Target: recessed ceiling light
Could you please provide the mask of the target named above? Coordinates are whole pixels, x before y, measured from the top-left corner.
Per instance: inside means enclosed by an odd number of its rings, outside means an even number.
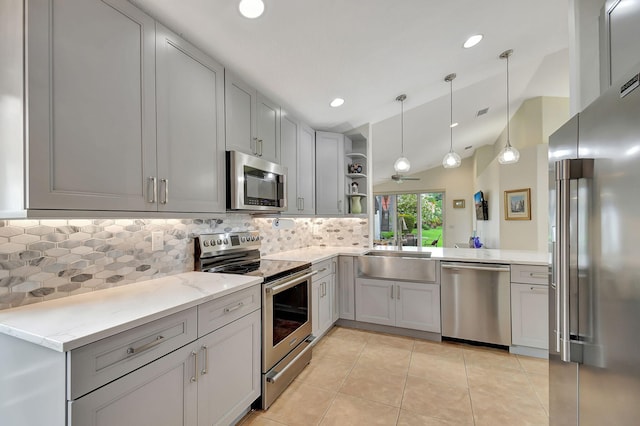
[[[476,45],[483,39],[483,35],[481,34],[477,34],[470,37],[464,42],[463,47],[466,48],[470,48]]]
[[[458,126],[460,124],[457,122],[455,122],[451,124],[450,127],[453,128]]]
[[[335,98],[335,99],[331,101],[330,106],[336,108],[334,107],[338,107],[344,104],[344,99],[340,98]]]
[[[241,0],[238,7],[240,12],[243,16],[247,18],[252,19],[256,18],[262,15],[264,11],[264,4],[262,0]]]

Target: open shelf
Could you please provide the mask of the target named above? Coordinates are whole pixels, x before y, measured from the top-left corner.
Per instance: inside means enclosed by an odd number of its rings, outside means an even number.
[[[350,152],[352,153],[346,153],[345,156],[349,158],[359,158],[365,160],[367,159],[367,156],[365,154],[354,152]]]
[[[363,193],[346,193],[346,196],[350,197],[354,196],[367,197],[367,194]]]
[[[367,178],[367,175],[362,173],[347,173],[346,176],[353,179],[356,178]]]

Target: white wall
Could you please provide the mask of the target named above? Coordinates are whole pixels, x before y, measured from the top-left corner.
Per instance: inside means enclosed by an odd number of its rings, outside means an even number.
[[[444,215],[444,233],[443,246],[452,248],[455,243],[468,241],[472,231],[473,196],[474,164],[471,158],[462,160],[462,165],[455,169],[445,169],[441,166],[411,175],[421,179],[417,181],[406,181],[400,184],[392,181],[377,185],[373,189],[375,194],[389,194],[405,192],[437,192],[441,191],[445,193],[443,205]],[[453,199],[465,199],[465,209],[453,209]]]

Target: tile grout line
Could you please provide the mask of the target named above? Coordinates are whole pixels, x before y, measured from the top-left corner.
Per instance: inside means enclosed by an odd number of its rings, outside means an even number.
[[[461,349],[463,357],[463,361],[465,366],[465,376],[467,383],[467,388],[469,399],[469,400],[471,407],[472,421],[474,426],[476,425],[476,420],[474,411],[473,400],[471,396],[471,389],[469,381],[466,355],[464,349]]]
[[[398,412],[398,414],[396,420],[396,426],[398,425],[404,401],[405,393],[407,385],[409,375],[409,371],[411,367],[411,363],[413,359],[413,355],[416,341],[414,340],[413,339],[413,344],[411,350],[409,360],[409,365],[405,374],[404,381],[404,385],[402,391],[402,396],[400,402],[400,406]]]

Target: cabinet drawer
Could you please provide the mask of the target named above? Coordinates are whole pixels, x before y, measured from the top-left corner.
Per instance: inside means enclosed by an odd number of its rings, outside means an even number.
[[[68,361],[69,386],[67,393],[68,399],[75,399],[148,363],[195,340],[197,332],[197,312],[195,307],[166,317],[84,346],[71,351],[68,355]]]
[[[261,291],[262,285],[259,284],[198,306],[198,337],[203,336],[239,318],[260,308],[261,306]]]
[[[312,271],[318,271],[318,273],[312,277],[312,282],[319,280],[333,273],[336,273],[336,266],[337,258],[331,258],[333,259],[326,260],[312,265]]]
[[[511,277],[510,281],[520,283],[533,284],[548,285],[549,279],[549,267],[547,266],[513,264],[511,267]]]

